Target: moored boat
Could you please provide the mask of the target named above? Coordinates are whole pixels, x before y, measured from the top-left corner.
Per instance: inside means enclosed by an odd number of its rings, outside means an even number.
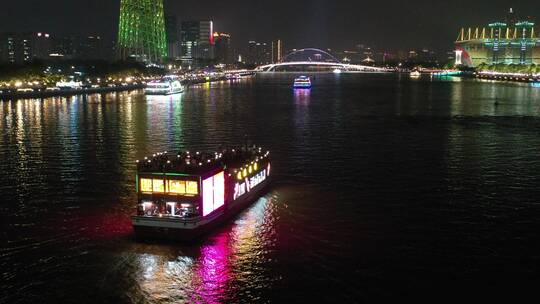
[[[260,196],[268,183],[271,169],[269,154],[260,148],[253,148],[228,149],[212,153],[191,153],[187,151],[173,154],[165,152],[156,154],[139,162],[136,181],[138,195],[137,214],[131,218],[136,237],[142,239],[161,239],[192,240],[202,235],[231,218]]]

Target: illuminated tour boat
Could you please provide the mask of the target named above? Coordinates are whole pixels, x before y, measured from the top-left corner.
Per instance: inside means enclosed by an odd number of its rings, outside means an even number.
[[[145,91],[146,95],[169,95],[182,93],[185,90],[180,80],[177,76],[165,76],[158,81],[154,81],[147,83]]]
[[[212,153],[191,153],[187,151],[174,154],[163,152],[136,162],[138,167],[136,181],[138,196],[137,215],[132,217],[132,222],[137,239],[161,239],[190,240],[198,237],[231,218],[260,196],[269,180],[270,170],[269,151],[264,152],[261,148],[241,148],[239,149],[229,149]]]
[[[421,76],[421,75],[420,71],[416,70],[415,70],[410,73],[410,77],[415,78],[417,78]]]
[[[294,88],[302,89],[303,88],[311,88],[312,84],[311,83],[310,77],[306,76],[300,76],[296,78],[295,79],[293,85]]]

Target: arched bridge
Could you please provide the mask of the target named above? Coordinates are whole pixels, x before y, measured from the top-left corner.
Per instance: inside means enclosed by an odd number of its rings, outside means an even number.
[[[283,57],[282,62],[257,67],[254,71],[261,72],[297,71],[323,71],[346,72],[388,72],[388,69],[363,65],[347,64],[342,63],[334,56],[323,50],[312,48],[303,49],[297,50]]]

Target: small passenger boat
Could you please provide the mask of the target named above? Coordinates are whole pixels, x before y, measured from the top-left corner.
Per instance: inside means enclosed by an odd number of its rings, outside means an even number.
[[[295,79],[293,85],[294,88],[303,89],[307,88],[311,88],[312,84],[309,76],[300,76],[296,78]]]

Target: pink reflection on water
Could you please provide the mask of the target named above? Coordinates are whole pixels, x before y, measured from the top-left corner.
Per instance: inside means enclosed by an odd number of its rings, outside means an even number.
[[[311,89],[295,89],[294,92],[294,96],[295,102],[296,104],[305,105],[309,104],[310,100],[310,97]]]
[[[264,254],[273,244],[275,240],[275,233],[274,229],[275,221],[272,210],[274,204],[272,199],[263,197],[231,223],[219,229],[215,233],[205,237],[201,244],[184,246],[140,245],[139,249],[141,253],[137,256],[139,273],[138,280],[140,289],[146,298],[163,303],[185,302],[190,303],[227,303],[244,290],[248,290],[254,281],[260,286],[267,287],[271,285],[266,276],[259,267],[260,263],[266,259]],[[256,297],[256,293],[251,290],[247,297]]]
[[[222,233],[212,238],[212,244],[204,245],[201,249],[201,255],[198,261],[198,265],[195,270],[196,276],[194,284],[194,293],[191,301],[195,303],[221,303],[220,297],[226,293],[228,283],[231,279],[231,264],[230,243],[229,245],[230,238],[227,233]]]
[[[245,272],[239,271],[248,267],[239,264],[248,262],[252,267],[260,257],[261,250],[269,242],[265,239],[270,236],[274,238],[274,234],[264,230],[264,223],[272,224],[273,220],[269,219],[266,211],[270,201],[262,197],[257,203],[235,220],[234,225],[227,227],[211,238],[209,243],[203,245],[200,250],[201,254],[195,270],[196,276],[194,283],[194,294],[190,300],[195,303],[224,303],[231,292],[235,293],[237,286],[233,283],[238,280],[249,281],[249,277],[258,275],[249,271]],[[271,227],[268,231],[274,231]],[[239,256],[243,257],[240,261]]]

